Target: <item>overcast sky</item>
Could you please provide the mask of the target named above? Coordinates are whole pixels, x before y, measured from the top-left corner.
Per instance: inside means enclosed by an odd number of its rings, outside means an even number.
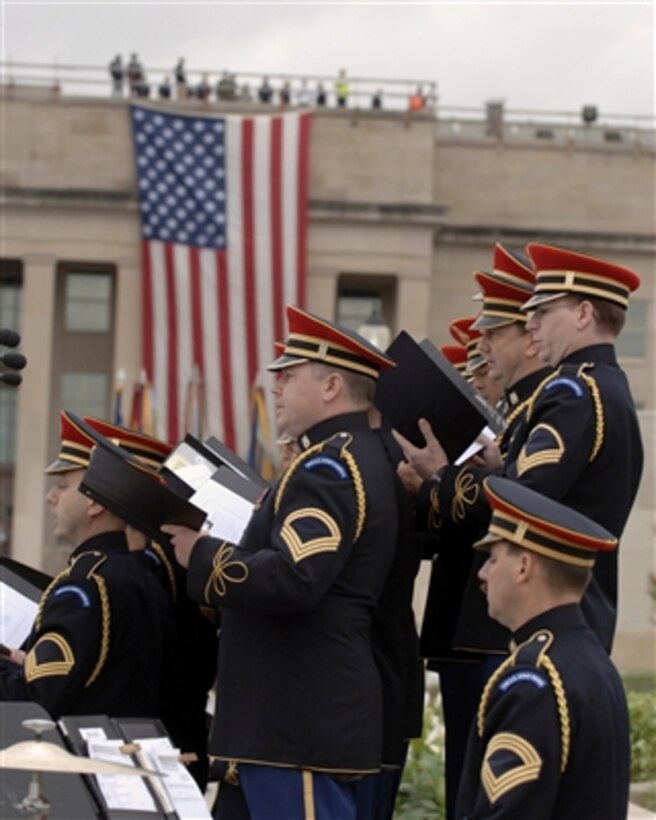
[[[341,66],[352,76],[432,80],[437,82],[440,102],[448,106],[480,106],[490,99],[503,99],[508,108],[528,108],[553,111],[579,111],[583,104],[596,104],[602,113],[654,114],[655,3],[537,2],[492,4],[470,3],[299,3],[145,2],[31,2],[27,0],[2,0],[2,61],[75,63],[104,66],[117,53],[137,52],[147,67],[172,67],[179,56],[185,56],[191,79],[202,69],[333,76]]]

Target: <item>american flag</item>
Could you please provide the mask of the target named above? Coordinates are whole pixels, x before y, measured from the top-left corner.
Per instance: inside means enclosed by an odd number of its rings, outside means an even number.
[[[285,304],[305,305],[306,208],[310,114],[293,112],[250,116],[188,115],[184,113],[133,105],[131,111],[142,227],[143,365],[155,392],[157,436],[174,443],[184,437],[184,404],[195,366],[202,377],[207,431],[244,457],[249,447],[251,387],[262,369],[274,358],[273,341],[285,339]]]

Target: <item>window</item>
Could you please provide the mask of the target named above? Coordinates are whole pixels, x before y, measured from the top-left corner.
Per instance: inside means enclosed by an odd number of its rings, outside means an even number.
[[[112,310],[112,294],[113,282],[111,276],[95,273],[71,272],[65,276],[65,308],[64,329],[69,332],[87,332],[96,334],[107,333],[111,330]]]
[[[79,263],[61,263],[58,267],[53,373],[53,399],[59,408],[68,409],[79,415],[107,416],[111,402],[114,342],[115,280],[115,267],[110,265],[83,265]],[[53,431],[53,450],[58,440],[58,426]]]
[[[0,556],[10,553],[10,541],[12,525],[12,503],[13,493],[18,394],[16,387],[0,384]],[[22,286],[23,282],[22,263],[18,260],[0,259],[0,329],[7,329],[20,332],[22,315]],[[0,353],[6,352],[6,348],[0,348]]]
[[[618,356],[645,359],[647,355],[648,302],[644,301],[631,301],[628,308],[625,325],[617,341],[616,347]]]
[[[20,332],[22,295],[22,264],[19,260],[0,259],[0,328],[13,330]],[[15,459],[16,417],[18,395],[15,387],[0,384],[0,469],[13,464]],[[7,348],[2,347],[0,353],[7,352]]]
[[[338,281],[338,289],[336,315],[337,323],[352,330],[356,331],[374,315],[378,315],[387,326],[392,330],[394,323],[396,296],[396,277],[392,276],[372,274],[342,274]]]
[[[337,323],[356,332],[360,326],[365,324],[372,314],[382,315],[382,298],[380,294],[347,292],[339,295],[337,313],[338,311]]]

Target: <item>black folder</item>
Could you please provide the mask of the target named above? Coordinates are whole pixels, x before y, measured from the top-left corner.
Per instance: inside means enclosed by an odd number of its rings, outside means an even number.
[[[87,756],[87,744],[80,730],[91,728],[101,728],[109,740],[123,740],[128,744],[139,738],[154,737],[166,737],[167,733],[160,721],[156,719],[141,718],[137,719],[112,719],[105,715],[77,715],[61,717],[58,724],[71,751],[79,756]],[[146,785],[154,800],[157,807],[157,812],[150,812],[119,809],[108,809],[94,776],[85,776],[88,787],[102,810],[102,816],[110,820],[160,820],[164,818],[178,818],[174,811],[166,811],[163,805],[160,789],[155,786],[156,780],[145,780]],[[126,724],[135,725],[135,731],[126,733],[123,729]],[[132,755],[132,760],[138,765],[142,765],[137,755]]]
[[[386,352],[398,366],[381,372],[373,401],[386,422],[417,446],[423,447],[425,443],[418,426],[418,418],[426,418],[440,441],[450,461],[454,462],[458,457],[476,438],[486,425],[498,432],[498,420],[493,410],[430,341],[426,339],[419,344],[406,331],[401,331]]]
[[[52,581],[52,577],[17,560],[4,556],[0,556],[0,578],[26,596],[35,601],[40,599],[41,594]]]
[[[225,445],[214,437],[209,437],[205,442],[201,442],[191,434],[187,434],[184,439],[167,458],[160,470],[160,474],[171,488],[186,498],[190,498],[194,491],[178,474],[179,463],[205,466],[207,471],[207,477],[233,490],[254,503],[268,485],[264,479]]]
[[[257,472],[233,452],[224,444],[215,437],[209,436],[204,443],[206,447],[218,456],[221,462],[256,485],[262,490],[266,488],[268,484]]]
[[[201,528],[206,516],[204,512],[166,485],[158,474],[139,464],[123,450],[109,442],[102,442],[95,447],[79,488],[81,492],[101,504],[123,520],[157,542],[167,537],[159,529],[164,524],[178,524],[197,530]]]

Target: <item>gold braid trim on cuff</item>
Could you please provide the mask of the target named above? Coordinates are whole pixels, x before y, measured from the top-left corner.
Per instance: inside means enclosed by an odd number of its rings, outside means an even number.
[[[454,487],[454,495],[451,505],[451,517],[454,522],[461,521],[466,517],[466,507],[474,505],[479,497],[480,491],[480,487],[473,474],[467,471],[467,468],[463,468],[458,474],[455,480]]]
[[[439,492],[436,487],[431,487],[429,497],[429,502],[428,519],[427,523],[429,532],[436,532],[443,526],[443,521],[440,512],[440,505]]]
[[[204,600],[210,606],[210,593],[214,592],[217,597],[224,597],[227,591],[226,582],[241,584],[248,578],[249,569],[242,561],[231,560],[235,547],[224,540],[213,558],[212,570],[204,590]]]

